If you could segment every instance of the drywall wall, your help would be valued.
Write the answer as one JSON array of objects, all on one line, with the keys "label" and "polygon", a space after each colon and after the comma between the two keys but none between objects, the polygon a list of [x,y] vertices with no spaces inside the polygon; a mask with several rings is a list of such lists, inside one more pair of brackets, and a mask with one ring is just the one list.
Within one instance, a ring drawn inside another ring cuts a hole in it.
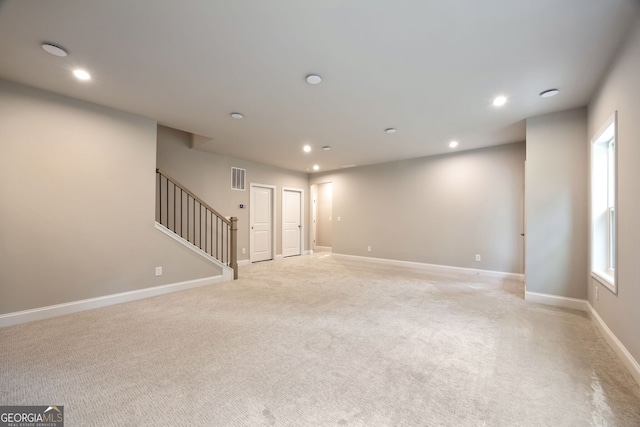
[{"label": "drywall wall", "polygon": [[587,299],[586,284],[588,232],[588,151],[585,145],[587,138],[587,116],[586,107],[527,119],[526,124],[526,254],[526,291],[580,299]]},{"label": "drywall wall", "polygon": [[[225,216],[234,216],[238,218],[238,260],[249,260],[249,231],[250,183],[276,186],[275,199],[276,215],[275,222],[276,256],[282,253],[282,187],[300,189],[304,191],[304,224],[303,228],[304,244],[303,250],[309,250],[307,234],[309,211],[306,207],[309,196],[308,176],[305,174],[197,150],[191,148],[191,134],[159,125],[157,137],[157,167],[163,170],[188,188],[212,207]],[[231,190],[231,167],[246,168],[246,191]],[[247,249],[243,255],[242,248]],[[246,207],[240,208],[240,203]]]},{"label": "drywall wall", "polygon": [[[155,229],[155,167],[156,123],[152,120],[9,82],[0,80],[0,314],[8,313],[194,279],[219,275],[221,271]],[[155,278],[155,266],[162,266],[164,274]]]},{"label": "drywall wall", "polygon": [[[523,273],[523,204],[525,143],[517,143],[489,148],[341,170],[324,174],[311,174],[311,183],[333,182],[333,218],[340,216],[341,221],[333,220],[333,252],[343,254],[515,273]],[[475,261],[475,254],[481,255],[481,262]]]},{"label": "drywall wall", "polygon": [[333,183],[326,183],[318,184],[317,213],[317,224],[316,245],[323,247],[332,247],[332,233],[333,213],[332,203],[333,199],[332,194]]},{"label": "drywall wall", "polygon": [[589,140],[595,136],[598,130],[614,112],[618,111],[618,136],[617,140],[618,160],[617,169],[618,197],[616,211],[618,219],[617,276],[618,292],[616,296],[603,286],[599,287],[599,299],[595,299],[594,288],[599,283],[589,277],[589,301],[605,322],[636,360],[640,363],[640,182],[640,169],[637,165],[640,161],[640,81],[638,74],[640,67],[640,19],[609,71],[597,93],[589,104],[588,115],[588,139],[583,142],[588,150]]}]

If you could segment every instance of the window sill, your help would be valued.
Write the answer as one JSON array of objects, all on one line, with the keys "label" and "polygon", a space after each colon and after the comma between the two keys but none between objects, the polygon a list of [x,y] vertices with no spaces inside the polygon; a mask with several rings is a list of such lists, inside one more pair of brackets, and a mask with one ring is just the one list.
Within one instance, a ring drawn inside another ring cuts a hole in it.
[{"label": "window sill", "polygon": [[618,293],[615,285],[615,280],[613,275],[606,272],[600,271],[592,271],[591,274],[592,278],[593,278],[606,287],[614,293]]}]

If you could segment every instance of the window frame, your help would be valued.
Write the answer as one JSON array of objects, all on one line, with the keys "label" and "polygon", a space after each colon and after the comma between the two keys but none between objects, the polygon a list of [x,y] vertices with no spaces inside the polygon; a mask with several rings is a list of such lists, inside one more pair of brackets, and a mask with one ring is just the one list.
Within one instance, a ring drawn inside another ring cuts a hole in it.
[{"label": "window frame", "polygon": [[618,292],[617,282],[617,254],[618,236],[617,187],[618,144],[617,113],[615,111],[591,140],[590,149],[590,206],[590,266],[591,276],[615,294]]}]

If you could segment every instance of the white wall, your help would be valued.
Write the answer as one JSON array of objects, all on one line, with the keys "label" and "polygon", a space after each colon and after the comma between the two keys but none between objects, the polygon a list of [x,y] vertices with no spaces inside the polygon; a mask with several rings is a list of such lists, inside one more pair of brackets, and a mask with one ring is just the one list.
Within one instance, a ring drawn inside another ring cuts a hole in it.
[{"label": "white wall", "polygon": [[[238,217],[238,260],[249,260],[249,235],[250,183],[276,186],[275,197],[276,216],[275,221],[276,255],[282,254],[282,187],[294,188],[304,190],[304,202],[305,206],[303,235],[305,243],[303,250],[309,250],[308,236],[309,212],[306,208],[309,197],[309,187],[307,174],[290,171],[270,166],[191,149],[191,134],[159,125],[157,139],[157,166],[184,185],[211,206],[223,215]],[[246,168],[246,191],[231,190],[231,167]],[[245,205],[244,209],[239,208],[240,203]],[[246,248],[246,253],[242,255],[242,248]]]},{"label": "white wall", "polygon": [[[219,275],[220,269],[212,266],[155,229],[155,170],[156,122],[149,119],[0,80],[0,314],[8,313],[182,281]],[[164,266],[164,276],[154,277],[155,266]]]},{"label": "white wall", "polygon": [[585,143],[587,139],[587,115],[585,107],[528,119],[526,123],[526,263],[526,291],[573,298],[586,299],[588,220],[588,152]]},{"label": "white wall", "polygon": [[[312,184],[333,182],[333,235],[332,244],[334,253],[515,273],[523,273],[523,204],[525,143],[517,143],[484,149],[348,169],[322,174],[312,174],[310,180]],[[482,262],[475,262],[475,253],[482,256]],[[372,247],[371,252],[367,251],[367,245]]]},{"label": "white wall", "polygon": [[599,283],[592,279],[588,280],[589,301],[605,322],[636,360],[640,362],[640,166],[640,52],[640,20],[604,79],[598,92],[589,104],[588,115],[588,140],[583,141],[587,147],[590,139],[595,136],[598,130],[614,112],[618,110],[618,137],[617,141],[618,159],[618,204],[616,208],[616,214],[618,218],[618,295],[613,294],[602,285],[599,290],[599,300],[595,299],[594,287]]}]

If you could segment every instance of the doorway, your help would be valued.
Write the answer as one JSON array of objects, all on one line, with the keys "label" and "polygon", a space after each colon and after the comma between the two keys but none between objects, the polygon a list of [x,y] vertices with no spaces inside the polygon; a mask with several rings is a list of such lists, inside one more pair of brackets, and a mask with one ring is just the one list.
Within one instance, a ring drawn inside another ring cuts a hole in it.
[{"label": "doorway", "polygon": [[275,205],[274,201],[275,187],[273,186],[257,184],[250,184],[250,262],[257,262],[261,261],[272,260],[274,251],[273,246],[275,241],[273,233],[275,228],[273,222],[275,215],[274,209]]}]

